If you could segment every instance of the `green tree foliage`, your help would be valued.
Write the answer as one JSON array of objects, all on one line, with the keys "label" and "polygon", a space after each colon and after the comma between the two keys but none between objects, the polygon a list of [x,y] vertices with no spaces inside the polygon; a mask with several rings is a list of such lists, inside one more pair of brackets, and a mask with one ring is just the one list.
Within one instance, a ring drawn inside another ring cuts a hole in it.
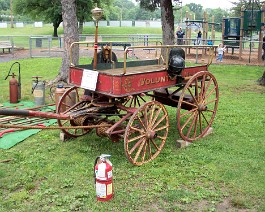
[{"label": "green tree foliage", "polygon": [[[57,31],[57,29],[62,21],[62,8],[60,0],[41,0],[43,1],[35,0],[14,0],[14,12],[16,12],[16,14],[23,15],[28,15],[37,21],[39,20],[44,21],[48,23],[53,23],[54,29],[54,35],[52,36],[58,36]],[[81,0],[77,0],[76,3],[77,13],[77,17],[81,27],[79,29],[81,33],[84,20],[91,20],[91,10],[94,6],[94,2],[93,1]],[[109,2],[109,0],[101,0],[102,4],[107,5]],[[99,0],[98,3],[100,3]]]},{"label": "green tree foliage", "polygon": [[[173,9],[173,5],[171,0],[138,0],[136,1],[140,1],[140,7],[150,11],[155,11],[159,6],[161,9],[161,16],[162,28],[162,32],[163,44],[168,45],[170,45],[174,43],[174,22]],[[179,0],[173,0],[173,2],[179,2]],[[163,56],[165,56],[165,52],[162,52]]]},{"label": "green tree foliage", "polygon": [[39,21],[43,20],[46,22],[53,23],[54,31],[53,36],[57,37],[58,36],[57,31],[57,29],[62,21],[62,13],[61,4],[59,0],[41,0],[43,1],[35,0],[15,0],[14,3],[14,12],[17,14],[24,15],[28,15],[34,19],[34,20]]},{"label": "green tree foliage", "polygon": [[191,3],[190,4],[186,4],[186,5],[189,9],[189,10],[195,14],[195,19],[198,20],[202,20],[203,18],[203,6],[199,4]]},{"label": "green tree foliage", "polygon": [[140,7],[139,4],[134,4],[132,1],[128,0],[114,0],[112,4],[110,4],[110,6],[106,8],[104,8],[104,15],[107,21],[108,20],[156,20],[161,18],[160,9],[154,10],[156,11],[152,11],[144,10],[146,9]]},{"label": "green tree foliage", "polygon": [[83,30],[83,24],[85,21],[86,20],[92,20],[91,13],[92,12],[90,12],[93,7],[94,6],[92,1],[84,0],[77,0],[76,8],[77,12],[77,19],[79,22],[79,34],[82,34]]},{"label": "green tree foliage", "polygon": [[10,9],[10,0],[0,0],[0,11],[5,11]]},{"label": "green tree foliage", "polygon": [[246,10],[250,10],[252,9],[257,10],[261,10],[261,4],[264,3],[265,3],[264,0],[260,1],[261,0],[237,0],[239,1],[234,1],[230,2],[235,6],[232,7],[233,13],[233,17],[240,17],[241,14],[240,14],[242,6],[244,6]]}]

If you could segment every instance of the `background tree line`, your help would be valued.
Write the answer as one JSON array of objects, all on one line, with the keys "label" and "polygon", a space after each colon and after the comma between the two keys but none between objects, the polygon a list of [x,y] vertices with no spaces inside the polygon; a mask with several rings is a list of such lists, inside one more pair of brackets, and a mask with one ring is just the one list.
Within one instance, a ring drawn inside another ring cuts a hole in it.
[{"label": "background tree line", "polygon": [[[57,29],[62,21],[62,9],[60,0],[44,0],[40,1],[36,0],[12,0],[13,6],[14,21],[43,21],[46,23],[53,23],[55,37],[57,34]],[[161,20],[161,7],[155,7],[150,11],[140,5],[139,3],[135,4],[130,0],[100,0],[100,7],[104,9],[104,15],[103,19],[108,21],[115,20]],[[173,11],[175,24],[179,24],[185,20],[186,10],[190,14],[197,20],[202,20],[204,11],[206,11],[210,21],[213,14],[216,23],[221,23],[223,17],[239,17],[240,13],[240,7],[247,2],[242,0],[238,3],[234,3],[234,10],[230,11],[219,8],[212,9],[208,8],[203,8],[201,4],[192,3],[184,5],[180,5],[173,1]],[[76,0],[77,16],[79,24],[80,22],[79,30],[82,34],[82,23],[86,21],[91,21],[91,10],[94,6],[93,1],[83,0]],[[0,21],[9,21],[10,9],[10,0],[0,0],[0,10],[1,14]],[[221,30],[221,26],[217,26],[216,31]]]}]

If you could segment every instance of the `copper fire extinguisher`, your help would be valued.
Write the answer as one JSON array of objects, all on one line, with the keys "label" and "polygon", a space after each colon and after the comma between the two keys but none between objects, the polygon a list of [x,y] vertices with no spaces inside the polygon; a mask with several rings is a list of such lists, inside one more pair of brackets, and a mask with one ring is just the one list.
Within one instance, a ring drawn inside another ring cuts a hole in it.
[{"label": "copper fire extinguisher", "polygon": [[9,82],[10,99],[10,103],[18,103],[18,82],[15,77],[15,75],[16,74],[12,73],[12,77]]},{"label": "copper fire extinguisher", "polygon": [[107,201],[112,199],[114,194],[113,181],[112,168],[112,164],[109,159],[110,155],[102,154],[103,155],[97,157],[95,161],[94,169],[94,173],[96,189],[97,200],[100,201]]},{"label": "copper fire extinguisher", "polygon": [[[21,98],[21,80],[20,67],[20,63],[18,62],[14,62],[11,66],[7,76],[6,76],[5,80],[10,76],[12,77],[9,83],[10,97],[10,103],[17,103]],[[15,64],[18,64],[18,80],[15,79],[15,75],[16,76],[13,72],[11,76],[10,73],[12,69]]]}]

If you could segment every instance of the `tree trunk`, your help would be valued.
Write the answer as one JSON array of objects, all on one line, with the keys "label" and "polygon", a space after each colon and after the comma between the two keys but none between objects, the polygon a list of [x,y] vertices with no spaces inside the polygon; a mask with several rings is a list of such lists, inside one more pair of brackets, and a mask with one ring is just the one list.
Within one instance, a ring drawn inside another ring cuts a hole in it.
[{"label": "tree trunk", "polygon": [[53,36],[54,37],[58,37],[58,28],[60,25],[62,21],[62,16],[58,16],[58,17],[54,19],[53,24],[54,31]]},{"label": "tree trunk", "polygon": [[[70,46],[73,42],[77,42],[79,39],[77,19],[76,12],[76,4],[75,0],[61,0],[62,8],[63,25],[64,31],[64,51],[63,55],[61,68],[57,77],[51,82],[48,84],[50,85],[57,82],[62,81],[67,82],[68,80],[68,73],[70,65],[70,63],[77,64],[78,64],[79,56],[79,50],[78,45],[76,45],[72,48],[70,53]],[[72,61],[70,61],[70,54],[72,54]]]},{"label": "tree trunk", "polygon": [[[173,12],[172,1],[170,0],[161,0],[161,15],[162,27],[162,31],[163,45],[173,45],[174,43],[174,19]],[[166,58],[166,51],[163,51],[162,54],[164,58],[165,60]]]},{"label": "tree trunk", "polygon": [[265,72],[264,72],[262,77],[259,79],[258,80],[259,85],[265,86]]},{"label": "tree trunk", "polygon": [[54,27],[53,33],[53,37],[58,37],[58,30],[56,29],[58,29],[57,25],[56,27],[54,23],[53,25],[53,29]]},{"label": "tree trunk", "polygon": [[84,20],[83,16],[80,21],[79,19],[79,26],[78,30],[80,35],[81,35],[83,31],[83,26]]}]

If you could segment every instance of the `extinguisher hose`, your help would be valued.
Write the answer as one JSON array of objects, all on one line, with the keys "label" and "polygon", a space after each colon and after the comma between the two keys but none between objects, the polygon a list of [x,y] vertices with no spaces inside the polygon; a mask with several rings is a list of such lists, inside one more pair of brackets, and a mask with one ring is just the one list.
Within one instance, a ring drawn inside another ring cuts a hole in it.
[{"label": "extinguisher hose", "polygon": [[95,159],[94,166],[94,179],[96,185],[96,177],[95,168],[99,158],[101,157],[99,156]]},{"label": "extinguisher hose", "polygon": [[37,79],[34,87],[32,87],[32,95],[33,93],[36,88],[39,82],[37,77]]},{"label": "extinguisher hose", "polygon": [[20,63],[18,62],[14,62],[11,66],[9,70],[8,74],[5,79],[6,81],[8,77],[8,76],[12,76],[10,73],[12,69],[15,64],[18,64],[19,69],[17,70],[19,71],[18,80],[19,86],[21,83],[20,70]]}]

